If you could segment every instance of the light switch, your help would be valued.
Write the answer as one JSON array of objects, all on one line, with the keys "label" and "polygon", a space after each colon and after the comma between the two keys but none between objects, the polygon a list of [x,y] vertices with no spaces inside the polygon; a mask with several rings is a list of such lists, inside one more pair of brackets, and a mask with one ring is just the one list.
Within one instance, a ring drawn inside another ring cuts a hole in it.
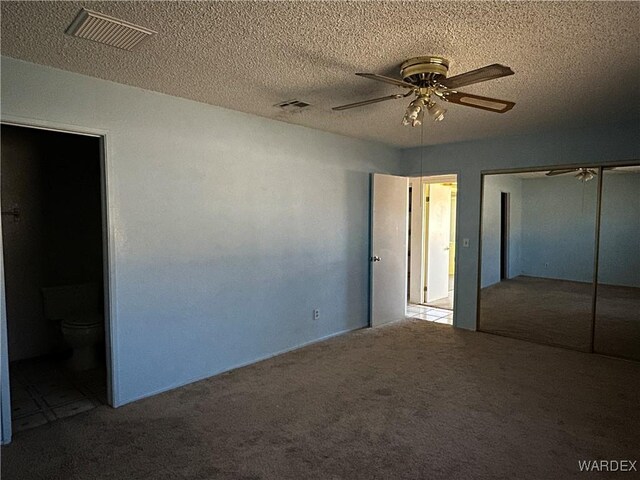
[{"label": "light switch", "polygon": [[469,246],[469,240],[468,238],[464,238],[463,241],[463,247],[468,248]]}]

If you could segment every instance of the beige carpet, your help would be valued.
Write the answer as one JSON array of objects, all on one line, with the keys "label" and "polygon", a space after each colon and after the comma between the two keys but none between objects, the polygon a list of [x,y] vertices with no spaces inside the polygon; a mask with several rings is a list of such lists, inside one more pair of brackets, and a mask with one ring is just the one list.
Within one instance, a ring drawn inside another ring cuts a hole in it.
[{"label": "beige carpet", "polygon": [[619,287],[603,285],[599,285],[597,297],[594,348],[596,352],[620,356],[640,361],[640,288]]},{"label": "beige carpet", "polygon": [[[592,284],[532,277],[520,276],[488,287],[481,290],[480,317],[479,329],[488,332],[586,351],[591,349]],[[595,350],[598,352],[640,360],[640,289],[634,288],[599,285],[596,312]]]},{"label": "beige carpet", "polygon": [[59,422],[16,434],[13,444],[2,449],[2,480],[181,479],[321,479],[546,479],[597,478],[578,472],[579,459],[640,459],[640,388],[640,364],[453,328],[424,321],[406,320],[383,328],[361,330],[117,409],[103,406]]}]

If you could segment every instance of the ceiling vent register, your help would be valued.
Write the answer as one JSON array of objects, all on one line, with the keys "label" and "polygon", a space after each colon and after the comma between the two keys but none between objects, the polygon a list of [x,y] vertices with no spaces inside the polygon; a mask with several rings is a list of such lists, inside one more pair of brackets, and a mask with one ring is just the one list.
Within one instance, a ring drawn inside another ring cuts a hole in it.
[{"label": "ceiling vent register", "polygon": [[310,106],[310,104],[299,100],[289,100],[273,105],[286,111],[298,111],[305,108]]},{"label": "ceiling vent register", "polygon": [[132,50],[148,37],[157,33],[152,30],[90,10],[82,8],[65,33],[69,35],[97,42],[125,50]]}]

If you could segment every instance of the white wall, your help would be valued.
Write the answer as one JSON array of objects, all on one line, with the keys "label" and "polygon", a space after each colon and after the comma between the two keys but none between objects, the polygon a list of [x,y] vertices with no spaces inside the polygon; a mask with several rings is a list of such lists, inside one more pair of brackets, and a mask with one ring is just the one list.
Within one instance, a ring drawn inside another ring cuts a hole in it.
[{"label": "white wall", "polygon": [[[402,174],[414,176],[458,173],[458,230],[457,234],[458,258],[456,268],[455,325],[461,328],[476,329],[477,307],[478,272],[481,181],[481,171],[561,165],[580,165],[592,163],[610,163],[640,159],[640,124],[637,120],[630,123],[589,128],[559,130],[550,132],[429,146],[424,148],[421,162],[420,147],[403,151]],[[463,238],[470,238],[470,247],[462,247]],[[506,113],[505,122],[509,121]]]},{"label": "white wall", "polygon": [[[19,117],[107,131],[108,214],[113,257],[113,337],[116,369],[115,402],[121,404],[193,381],[337,333],[368,325],[369,173],[398,171],[399,151],[377,144],[351,139],[3,57],[2,62],[2,118]],[[311,317],[314,307],[322,313],[318,322]]]},{"label": "white wall", "polygon": [[487,175],[484,180],[482,222],[482,261],[481,288],[500,282],[501,228],[501,192],[510,193],[509,230],[509,251],[508,255],[509,279],[522,274],[521,255],[522,229],[522,179],[511,175]]}]

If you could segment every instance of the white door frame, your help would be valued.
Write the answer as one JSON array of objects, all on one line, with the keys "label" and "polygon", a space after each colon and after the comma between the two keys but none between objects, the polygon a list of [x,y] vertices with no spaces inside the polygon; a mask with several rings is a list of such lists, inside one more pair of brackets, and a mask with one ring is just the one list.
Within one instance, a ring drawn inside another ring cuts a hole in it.
[{"label": "white door frame", "polygon": [[[102,210],[104,307],[107,380],[107,403],[113,407],[119,406],[117,339],[117,331],[115,289],[115,232],[111,225],[109,180],[112,176],[108,156],[108,131],[35,119],[5,115],[1,115],[0,124],[95,137],[100,138],[100,158]],[[2,232],[0,224],[0,387],[1,410],[0,415],[2,445],[11,442],[11,411],[10,402],[6,306]]]},{"label": "white door frame", "polygon": [[[459,263],[458,259],[462,242],[460,238],[459,223],[459,208],[460,184],[461,174],[459,170],[450,170],[441,172],[436,171],[432,172],[426,171],[419,175],[408,177],[412,179],[420,179],[420,186],[429,183],[456,182],[458,189],[458,197],[456,201],[455,216],[456,214],[455,222],[456,226],[455,237],[455,242],[456,246],[454,256],[454,291],[453,314],[453,326],[456,326],[456,317],[458,296],[455,295],[458,285],[458,271]],[[424,296],[425,276],[426,266],[425,261],[427,253],[427,248],[425,234],[425,212],[422,212],[421,223],[422,247],[422,258],[420,264],[421,272],[420,276],[421,280],[421,292]],[[424,194],[423,187],[420,188],[421,201],[424,200]],[[427,183],[424,179],[428,179]]]}]

